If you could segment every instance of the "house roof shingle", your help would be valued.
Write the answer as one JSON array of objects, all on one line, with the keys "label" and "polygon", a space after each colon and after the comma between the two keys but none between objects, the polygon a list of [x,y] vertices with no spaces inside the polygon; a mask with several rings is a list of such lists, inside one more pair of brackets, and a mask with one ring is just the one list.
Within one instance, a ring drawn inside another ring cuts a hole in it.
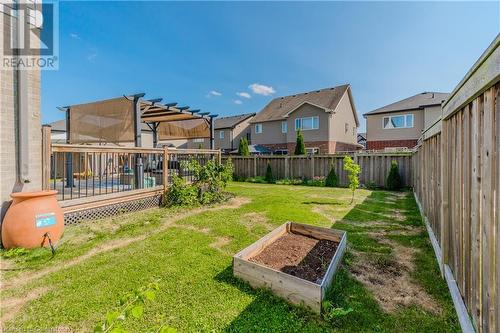
[{"label": "house roof shingle", "polygon": [[339,86],[287,96],[275,98],[268,104],[252,119],[251,123],[279,120],[283,119],[288,114],[302,104],[306,102],[327,109],[334,110],[340,101],[345,92],[349,89],[349,84]]},{"label": "house roof shingle", "polygon": [[407,110],[419,109],[426,106],[439,105],[450,95],[448,93],[432,92],[423,92],[405,99],[398,101],[374,110],[364,114],[364,116],[369,115],[383,113],[395,112]]},{"label": "house roof shingle", "polygon": [[243,114],[231,116],[216,118],[215,121],[215,129],[218,129],[233,128],[240,123],[256,115],[254,114],[256,113],[246,113],[248,114]]}]

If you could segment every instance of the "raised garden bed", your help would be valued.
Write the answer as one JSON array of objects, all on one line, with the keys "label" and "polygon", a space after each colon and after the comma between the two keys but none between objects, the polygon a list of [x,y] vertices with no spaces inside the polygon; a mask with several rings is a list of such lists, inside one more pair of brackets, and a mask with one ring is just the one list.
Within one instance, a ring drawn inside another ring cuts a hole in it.
[{"label": "raised garden bed", "polygon": [[238,253],[233,258],[233,271],[234,275],[246,281],[254,288],[269,288],[277,295],[286,299],[291,303],[307,307],[320,314],[323,300],[327,289],[331,284],[333,277],[345,251],[347,236],[344,231],[324,228],[291,222],[287,222],[274,230],[259,240]]}]

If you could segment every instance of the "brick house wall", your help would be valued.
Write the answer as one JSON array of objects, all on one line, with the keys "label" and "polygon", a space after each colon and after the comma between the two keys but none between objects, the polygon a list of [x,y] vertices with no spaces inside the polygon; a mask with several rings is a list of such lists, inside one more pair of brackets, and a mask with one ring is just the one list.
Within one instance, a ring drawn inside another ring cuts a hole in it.
[{"label": "brick house wall", "polygon": [[[347,143],[332,141],[310,141],[305,143],[305,148],[319,148],[320,151],[319,154],[331,154],[339,152],[351,151],[355,151],[362,148],[356,145]],[[265,147],[272,151],[280,149],[288,149],[289,154],[293,154],[295,150],[296,142],[287,142],[289,143],[265,144],[259,144]]]},{"label": "brick house wall", "polygon": [[[39,70],[23,70],[26,84],[18,92],[16,71],[0,69],[0,76],[0,158],[0,197],[1,201],[0,222],[11,202],[10,193],[20,191],[32,191],[41,189],[41,125],[40,102],[41,76]],[[19,182],[18,168],[19,154],[17,147],[18,123],[18,116],[16,109],[18,93],[26,95],[28,118],[29,166],[27,182],[23,183]],[[0,45],[3,45],[4,31],[11,29],[10,20],[4,12],[0,12]]]},{"label": "brick house wall", "polygon": [[412,139],[408,140],[391,140],[371,141],[367,141],[367,149],[370,150],[381,150],[386,148],[395,147],[403,147],[412,148],[416,146],[418,140],[416,139]]}]

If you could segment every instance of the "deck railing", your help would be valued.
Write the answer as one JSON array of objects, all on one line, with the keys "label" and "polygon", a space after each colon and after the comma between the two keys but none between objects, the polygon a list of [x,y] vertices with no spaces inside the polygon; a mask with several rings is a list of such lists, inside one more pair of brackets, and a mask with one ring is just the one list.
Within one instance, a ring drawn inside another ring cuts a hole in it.
[{"label": "deck railing", "polygon": [[186,150],[182,149],[121,147],[54,144],[46,152],[45,164],[44,183],[44,188],[58,191],[58,200],[62,201],[92,197],[109,194],[139,190],[166,190],[171,183],[173,174],[183,177],[188,181],[192,181],[192,175],[183,161],[197,160],[202,166],[210,159],[220,160],[220,150]]}]

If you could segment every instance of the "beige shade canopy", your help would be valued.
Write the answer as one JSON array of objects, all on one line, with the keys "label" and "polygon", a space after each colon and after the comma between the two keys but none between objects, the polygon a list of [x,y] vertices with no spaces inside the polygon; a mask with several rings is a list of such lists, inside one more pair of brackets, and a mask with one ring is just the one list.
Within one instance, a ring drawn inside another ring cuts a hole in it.
[{"label": "beige shade canopy", "polygon": [[200,138],[211,138],[210,124],[213,116],[208,116],[208,112],[199,113],[199,110],[189,110],[189,107],[176,107],[177,103],[160,104],[161,99],[151,100],[145,100],[141,98],[144,94],[126,96],[83,104],[69,106],[63,109],[69,113],[69,143],[75,144],[86,143],[112,143],[135,142],[135,126],[134,122],[136,109],[138,109],[140,122],[147,123],[152,130],[157,133],[159,140]]}]

